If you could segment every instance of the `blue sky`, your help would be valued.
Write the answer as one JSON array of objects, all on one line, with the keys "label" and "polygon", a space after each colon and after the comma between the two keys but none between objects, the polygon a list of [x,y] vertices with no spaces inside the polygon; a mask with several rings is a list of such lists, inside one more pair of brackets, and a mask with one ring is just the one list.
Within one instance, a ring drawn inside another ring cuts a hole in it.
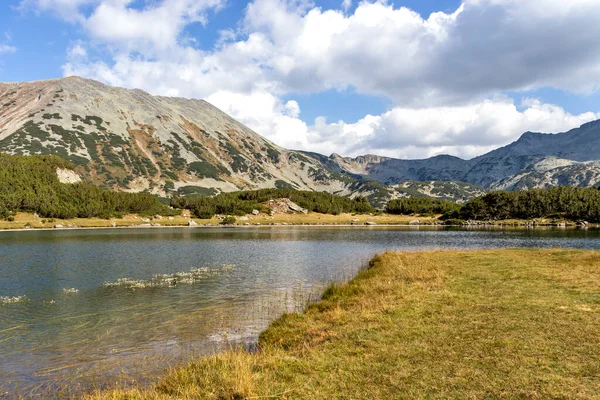
[{"label": "blue sky", "polygon": [[550,0],[464,0],[351,1],[345,0],[255,0],[248,2],[225,0],[10,0],[0,3],[0,81],[31,81],[75,74],[124,87],[138,87],[155,94],[205,98],[280,145],[327,153],[335,151],[346,155],[370,153],[412,158],[448,153],[469,158],[516,139],[525,129],[558,133],[600,116],[600,53],[598,20],[600,4],[590,0],[572,0],[567,7]]}]

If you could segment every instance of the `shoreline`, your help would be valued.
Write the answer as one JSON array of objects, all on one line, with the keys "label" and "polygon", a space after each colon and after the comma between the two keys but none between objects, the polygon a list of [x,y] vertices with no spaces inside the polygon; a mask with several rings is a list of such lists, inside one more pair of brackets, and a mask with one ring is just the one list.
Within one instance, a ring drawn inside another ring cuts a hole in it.
[{"label": "shoreline", "polygon": [[[401,390],[412,398],[428,397],[461,398],[504,397],[579,397],[584,393],[590,395],[600,389],[600,380],[591,381],[586,373],[591,354],[598,354],[600,340],[595,331],[596,306],[598,282],[592,278],[599,251],[548,249],[506,249],[492,250],[405,252],[388,252],[374,257],[367,267],[345,283],[331,285],[317,302],[308,305],[303,312],[285,314],[271,322],[259,337],[260,352],[250,352],[236,348],[210,356],[203,356],[184,365],[171,368],[152,387],[101,390],[83,397],[96,400],[137,399],[213,398],[232,399],[267,398],[336,398],[342,393],[355,399],[392,398]],[[494,303],[490,304],[489,281],[503,289],[494,292]],[[568,356],[564,362],[556,361],[556,352]]]},{"label": "shoreline", "polygon": [[209,229],[251,229],[295,227],[316,228],[340,227],[341,228],[384,228],[388,227],[409,228],[417,229],[422,228],[433,229],[460,228],[466,230],[501,229],[518,229],[522,230],[545,229],[577,230],[596,229],[600,228],[600,224],[591,224],[585,228],[574,224],[563,226],[548,224],[529,225],[523,224],[499,224],[461,225],[427,224],[414,225],[408,224],[375,224],[371,225],[363,224],[316,224],[292,223],[280,224],[276,223],[274,224],[255,224],[247,225],[237,224],[233,225],[207,224],[199,224],[195,226],[181,225],[171,225],[149,226],[139,225],[117,226],[77,226],[57,228],[47,227],[38,227],[24,228],[20,227],[10,228],[0,228],[0,233],[9,232],[70,231],[99,230],[114,230],[167,229],[190,229],[190,230],[202,228]]},{"label": "shoreline", "polygon": [[144,217],[137,215],[127,215],[118,219],[77,218],[68,220],[58,220],[41,218],[29,213],[18,213],[14,221],[0,221],[0,232],[45,231],[57,231],[103,229],[144,229],[175,228],[248,228],[281,227],[345,227],[360,228],[389,227],[430,228],[492,229],[546,229],[550,228],[561,229],[599,229],[600,224],[584,224],[573,221],[539,220],[469,221],[464,224],[446,224],[438,219],[439,215],[429,217],[383,214],[372,215],[368,214],[358,215],[346,214],[334,215],[314,213],[302,214],[276,214],[271,216],[262,214],[257,216],[250,215],[238,217],[235,224],[222,224],[220,215],[209,219],[192,218],[186,214],[175,217]]}]

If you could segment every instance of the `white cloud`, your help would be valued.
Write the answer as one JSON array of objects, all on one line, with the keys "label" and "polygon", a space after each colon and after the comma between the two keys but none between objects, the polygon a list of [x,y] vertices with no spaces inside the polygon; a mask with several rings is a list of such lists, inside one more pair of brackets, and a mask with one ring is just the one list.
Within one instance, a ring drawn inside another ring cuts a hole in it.
[{"label": "white cloud", "polygon": [[82,6],[94,5],[99,3],[102,0],[21,0],[18,7],[22,11],[34,10],[36,12],[50,12],[70,22],[80,22],[84,20],[84,17],[80,10]]},{"label": "white cloud", "polygon": [[122,50],[140,52],[148,56],[176,45],[183,29],[188,24],[197,22],[206,23],[204,12],[209,9],[222,7],[225,0],[165,0],[157,5],[152,4],[142,9],[133,8],[128,5],[129,1],[115,0],[117,1],[103,1],[86,20],[84,25],[91,37],[98,41],[106,42]]},{"label": "white cloud", "polygon": [[9,53],[13,53],[17,51],[16,47],[7,45],[5,44],[0,44],[0,54]]},{"label": "white cloud", "polygon": [[[298,119],[300,110],[296,102],[283,104],[277,97],[265,92],[257,92],[246,95],[228,92],[220,92],[211,96],[207,100],[271,140],[287,148],[307,150],[326,154],[337,153],[354,156],[368,153],[401,158],[423,158],[441,154],[451,154],[466,158],[471,158],[516,140],[526,131],[553,133],[569,130],[590,121],[600,118],[600,114],[588,113],[574,115],[555,105],[543,103],[536,99],[525,99],[518,107],[510,98],[502,97],[466,105],[449,107],[411,108],[396,107],[381,115],[368,115],[354,123],[336,122],[329,123],[324,117],[317,118],[311,126]],[[291,107],[295,112],[289,113]]]},{"label": "white cloud", "polygon": [[343,0],[341,6],[341,7],[344,11],[348,11],[352,5],[352,0]]},{"label": "white cloud", "polygon": [[79,62],[83,62],[87,61],[88,54],[86,49],[81,41],[77,41],[73,46],[68,49],[67,54],[67,59],[72,61]]},{"label": "white cloud", "polygon": [[[141,9],[132,9],[126,0],[37,0],[38,3],[68,3],[77,10],[80,3],[94,4],[93,11],[80,21],[93,46],[107,46],[112,61],[92,62],[84,57],[71,57],[63,69],[65,74],[78,74],[121,86],[142,88],[152,93],[205,98],[281,145],[329,153],[358,154],[368,152],[415,158],[443,152],[469,157],[513,140],[524,130],[561,131],[598,117],[594,114],[571,115],[559,107],[528,99],[518,107],[500,94],[509,91],[525,92],[539,87],[551,87],[577,93],[595,93],[600,87],[600,3],[595,0],[575,0],[560,3],[550,0],[467,0],[454,12],[422,16],[408,8],[396,7],[384,0],[360,2],[349,14],[351,1],[343,1],[340,10],[324,10],[305,0],[255,0],[249,4],[239,28],[223,31],[213,51],[200,51],[182,38],[185,27],[194,22],[205,22],[205,10],[222,6],[222,0],[164,0],[148,3]],[[391,110],[379,116],[367,116],[354,123],[325,121],[322,117],[309,126],[299,119],[300,109],[295,101],[282,102],[281,98],[290,93],[314,93],[333,88],[345,89],[349,87],[360,93],[382,95],[392,100]]]}]

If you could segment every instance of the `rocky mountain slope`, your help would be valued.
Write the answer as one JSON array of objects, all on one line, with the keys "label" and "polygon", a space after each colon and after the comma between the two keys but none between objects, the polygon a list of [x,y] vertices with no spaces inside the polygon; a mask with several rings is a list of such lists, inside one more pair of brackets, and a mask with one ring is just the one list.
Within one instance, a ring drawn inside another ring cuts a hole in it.
[{"label": "rocky mountain slope", "polygon": [[205,101],[153,96],[140,90],[129,90],[107,86],[101,83],[77,77],[26,83],[0,84],[0,151],[12,154],[55,154],[75,162],[77,172],[93,183],[112,188],[134,191],[147,190],[161,195],[176,191],[183,193],[215,193],[221,191],[275,187],[289,187],[308,190],[324,190],[350,195],[347,179],[324,168],[320,161],[309,155],[280,148],[230,117]]},{"label": "rocky mountain slope", "polygon": [[506,146],[470,160],[444,155],[422,160],[404,160],[371,156],[364,156],[356,158],[343,158],[335,154],[328,158],[327,164],[332,170],[343,171],[354,171],[361,176],[376,180],[387,185],[395,185],[408,180],[423,181],[453,181],[464,182],[490,189],[515,189],[540,188],[558,185],[569,185],[583,187],[600,185],[600,121],[594,121],[565,133],[547,134],[526,132],[516,141]]},{"label": "rocky mountain slope", "polygon": [[56,154],[73,162],[79,175],[85,180],[105,187],[135,192],[147,191],[161,195],[184,194],[210,194],[238,190],[276,187],[323,191],[347,196],[366,195],[377,206],[392,198],[411,196],[427,196],[463,201],[483,193],[484,189],[517,189],[566,184],[577,186],[592,186],[600,184],[600,120],[569,132],[553,135],[528,132],[514,143],[471,160],[444,155],[422,160],[402,160],[372,155],[350,158],[334,154],[330,156],[284,149],[274,144],[205,101],[199,100],[153,96],[141,90],[128,90],[77,77],[24,83],[0,83],[0,152],[12,154]]}]

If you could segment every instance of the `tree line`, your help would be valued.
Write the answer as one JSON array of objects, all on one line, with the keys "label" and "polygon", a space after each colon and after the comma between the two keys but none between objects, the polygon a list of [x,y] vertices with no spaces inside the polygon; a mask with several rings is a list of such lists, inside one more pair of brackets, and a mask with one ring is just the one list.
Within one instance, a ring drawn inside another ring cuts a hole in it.
[{"label": "tree line", "polygon": [[146,193],[129,193],[106,190],[90,184],[82,182],[74,184],[64,184],[59,181],[56,168],[67,169],[75,168],[70,162],[55,156],[19,156],[0,154],[0,218],[9,219],[16,211],[36,212],[40,217],[65,219],[78,217],[83,218],[97,217],[102,218],[118,217],[124,214],[135,213],[146,215],[152,215],[157,214],[168,215],[176,213],[158,200],[156,196]]},{"label": "tree line", "polygon": [[460,210],[461,206],[458,204],[450,201],[426,197],[411,197],[409,198],[405,198],[390,200],[386,206],[386,212],[390,214],[405,215],[418,214],[422,215],[431,214],[446,214],[444,213]]},{"label": "tree line", "polygon": [[465,220],[495,220],[549,218],[575,220],[584,220],[590,222],[600,222],[600,190],[596,188],[578,188],[567,186],[559,186],[546,189],[534,189],[522,191],[494,191],[468,202],[460,208],[459,212],[449,212],[443,218],[459,218]]},{"label": "tree line", "polygon": [[324,192],[302,191],[291,189],[262,189],[250,191],[242,191],[227,193],[223,193],[210,197],[173,197],[170,205],[175,208],[189,209],[197,217],[207,219],[217,214],[238,215],[244,215],[256,210],[263,211],[263,203],[271,199],[288,198],[301,207],[314,212],[336,215],[342,213],[369,213],[375,211],[365,197],[359,196],[352,199]]},{"label": "tree line", "polygon": [[407,198],[392,200],[387,203],[386,211],[391,214],[401,214],[405,215],[418,214],[443,214],[441,220],[495,220],[549,218],[558,219],[565,219],[577,221],[600,222],[600,188],[578,188],[567,186],[558,186],[545,189],[533,189],[521,191],[493,191],[470,201],[462,205],[448,201],[431,198]]}]

